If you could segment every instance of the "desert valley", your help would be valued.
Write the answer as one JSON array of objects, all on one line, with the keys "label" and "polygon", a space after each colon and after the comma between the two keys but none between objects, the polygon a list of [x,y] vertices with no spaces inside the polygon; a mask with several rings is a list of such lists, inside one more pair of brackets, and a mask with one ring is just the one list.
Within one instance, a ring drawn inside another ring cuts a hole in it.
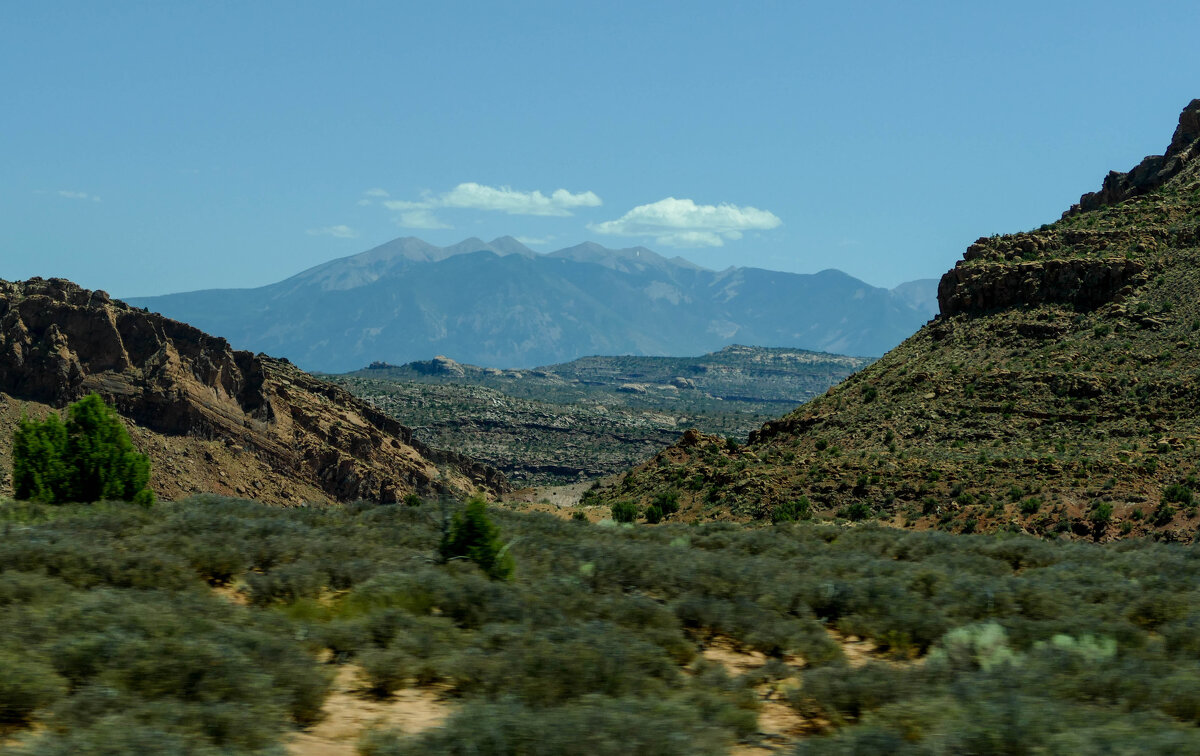
[{"label": "desert valley", "polygon": [[1200,754],[1200,100],[1194,98],[1196,9],[1184,3],[1055,5],[582,4],[99,4],[54,0],[6,9],[0,64],[10,73],[0,231],[0,753],[18,756],[1129,756]]}]

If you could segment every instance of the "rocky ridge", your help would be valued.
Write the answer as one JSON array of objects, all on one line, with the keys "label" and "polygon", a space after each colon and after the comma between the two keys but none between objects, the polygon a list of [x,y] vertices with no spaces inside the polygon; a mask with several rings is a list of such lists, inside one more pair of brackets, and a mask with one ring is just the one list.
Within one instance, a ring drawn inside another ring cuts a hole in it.
[{"label": "rocky ridge", "polygon": [[[464,494],[480,488],[496,493],[508,488],[502,474],[450,452],[434,451],[413,439],[411,430],[335,386],[316,379],[285,361],[232,349],[225,339],[211,336],[188,325],[137,309],[62,279],[33,279],[23,282],[0,282],[0,387],[10,424],[19,411],[40,414],[98,392],[136,427],[134,434],[156,465],[152,488],[168,499],[198,490],[253,494],[257,499],[278,503],[318,500],[346,501],[361,498],[392,502],[410,492]],[[0,440],[7,448],[8,432]]]},{"label": "rocky ridge", "polygon": [[979,239],[939,284],[939,316],[886,356],[813,401],[752,433],[744,446],[694,432],[630,474],[603,499],[648,501],[663,490],[679,492],[685,517],[745,519],[776,516],[794,502],[808,500],[818,516],[884,520],[896,525],[968,532],[1003,529],[1104,539],[1153,532],[1161,537],[1190,539],[1198,527],[1200,412],[1200,159],[1200,99],[1185,107],[1165,156],[1149,158],[1128,174],[1111,174],[1100,192],[1088,194],[1058,221],[1032,231]]}]

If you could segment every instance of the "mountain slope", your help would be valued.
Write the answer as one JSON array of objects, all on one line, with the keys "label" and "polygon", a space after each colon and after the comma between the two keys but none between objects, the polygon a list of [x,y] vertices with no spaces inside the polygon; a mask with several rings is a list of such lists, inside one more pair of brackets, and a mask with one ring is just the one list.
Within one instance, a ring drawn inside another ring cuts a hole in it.
[{"label": "mountain slope", "polygon": [[1200,102],[1187,106],[1166,156],[1152,156],[1128,174],[1110,174],[1101,193],[1087,195],[1059,221],[1031,232],[979,239],[939,284],[940,316],[874,364],[818,398],[751,434],[748,445],[731,451],[720,440],[692,433],[629,476],[606,497],[646,499],[663,490],[681,489],[691,517],[768,517],[804,496],[826,516],[879,517],[900,525],[969,530],[1011,528],[1103,538],[1152,530],[1188,539],[1199,523],[1192,496],[1200,494],[1200,381]]},{"label": "mountain slope", "polygon": [[154,468],[151,488],[168,500],[195,491],[254,494],[256,499],[277,503],[364,499],[395,501],[409,492],[467,494],[480,487],[496,492],[508,487],[501,474],[451,453],[433,451],[413,440],[410,430],[341,389],[313,378],[284,360],[232,350],[227,342],[184,324],[144,312],[64,280],[35,278],[25,282],[0,282],[0,426],[0,469],[9,470],[10,427],[24,414],[42,415],[91,393],[99,393],[136,427],[132,429],[139,449],[151,456]]},{"label": "mountain slope", "polygon": [[398,364],[444,354],[460,361],[495,367],[532,367],[595,354],[696,355],[736,343],[790,347],[858,355],[878,355],[903,339],[933,315],[931,283],[913,282],[895,292],[871,286],[835,270],[805,276],[743,267],[711,272],[679,258],[666,259],[642,247],[614,251],[590,242],[541,256],[508,237],[486,243],[474,238],[442,249],[413,238],[396,240],[358,255],[325,263],[279,283],[256,289],[210,290],[128,300],[225,337],[239,347],[286,356],[307,369],[341,373],[380,360]]}]

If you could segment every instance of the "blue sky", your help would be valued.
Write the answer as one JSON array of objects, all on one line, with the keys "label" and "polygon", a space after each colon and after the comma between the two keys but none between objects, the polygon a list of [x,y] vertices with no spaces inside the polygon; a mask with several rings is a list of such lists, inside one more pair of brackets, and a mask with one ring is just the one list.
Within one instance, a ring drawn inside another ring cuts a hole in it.
[{"label": "blue sky", "polygon": [[0,138],[0,279],[58,275],[122,296],[269,283],[326,260],[410,234],[438,244],[511,234],[546,252],[589,239],[613,247],[643,245],[717,269],[739,264],[806,273],[835,266],[878,286],[942,274],[981,235],[1027,229],[1052,220],[1107,173],[1165,149],[1181,107],[1200,94],[1200,4],[1189,2],[700,2],[255,2],[58,2],[8,3],[0,20],[0,66],[4,83]]}]

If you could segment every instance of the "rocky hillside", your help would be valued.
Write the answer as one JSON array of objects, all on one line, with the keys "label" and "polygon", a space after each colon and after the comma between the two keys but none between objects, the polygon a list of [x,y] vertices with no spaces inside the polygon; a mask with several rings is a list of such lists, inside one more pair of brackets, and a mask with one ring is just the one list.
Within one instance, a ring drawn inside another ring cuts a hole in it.
[{"label": "rocky hillside", "polygon": [[679,490],[686,517],[747,519],[784,516],[809,504],[818,515],[862,519],[876,517],[904,526],[962,531],[1013,529],[1103,539],[1155,530],[1169,538],[1191,539],[1199,522],[1195,502],[1200,490],[1200,119],[1200,99],[1186,107],[1166,154],[1147,158],[1129,173],[1111,173],[1100,192],[1088,194],[1060,220],[1030,232],[979,239],[939,284],[940,315],[899,347],[821,397],[752,433],[746,445],[731,449],[720,439],[693,433],[630,474],[605,498],[649,500],[657,492]]},{"label": "rocky hillside", "polygon": [[10,427],[25,413],[38,416],[92,393],[99,393],[130,421],[138,447],[151,456],[155,473],[150,486],[168,500],[197,490],[246,495],[277,504],[364,498],[391,501],[413,491],[466,493],[482,487],[496,493],[508,486],[501,474],[451,453],[434,451],[413,440],[411,430],[336,387],[311,377],[286,361],[232,349],[225,340],[111,299],[102,291],[87,291],[63,279],[0,282],[0,426],[0,470],[9,471]]},{"label": "rocky hillside", "polygon": [[749,268],[710,271],[677,257],[667,259],[643,247],[615,250],[588,243],[540,255],[505,236],[487,243],[473,238],[443,249],[413,238],[398,239],[366,252],[320,265],[278,283],[255,289],[212,290],[130,299],[131,303],[228,337],[235,346],[285,356],[307,370],[346,372],[378,360],[401,364],[442,354],[461,362],[499,368],[529,368],[597,354],[697,355],[736,343],[807,349],[875,357],[907,337],[934,315],[934,280],[909,282],[891,290],[875,287],[834,269],[806,275]]}]

